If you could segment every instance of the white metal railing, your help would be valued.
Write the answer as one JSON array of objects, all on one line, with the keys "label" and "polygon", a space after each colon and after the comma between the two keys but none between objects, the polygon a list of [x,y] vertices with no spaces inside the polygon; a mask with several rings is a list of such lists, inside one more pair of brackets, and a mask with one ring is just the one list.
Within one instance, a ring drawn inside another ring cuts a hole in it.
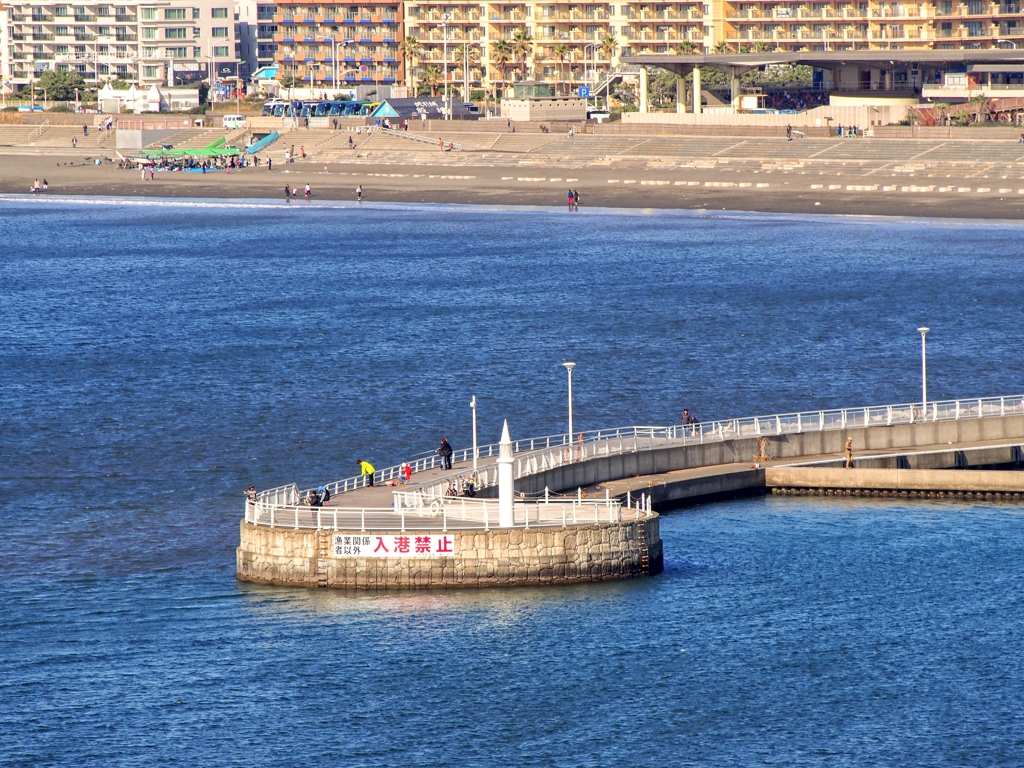
[{"label": "white metal railing", "polygon": [[[515,478],[521,478],[566,464],[600,457],[660,448],[755,437],[882,426],[1024,414],[1024,394],[1000,397],[978,398],[929,402],[926,407],[916,403],[799,412],[710,421],[691,425],[657,426],[634,426],[578,432],[572,440],[567,433],[513,441],[513,450],[516,455]],[[463,482],[473,481],[477,490],[497,485],[497,471],[494,465],[483,465],[474,475],[471,469],[465,468],[425,483],[405,486],[406,491],[414,491],[429,500],[448,496],[450,486],[461,488]],[[298,490],[294,483],[260,492],[257,497],[262,504],[273,504],[283,497],[293,504],[313,489]],[[414,474],[441,467],[441,458],[435,453],[417,455],[408,462]],[[366,478],[356,476],[326,484],[332,496],[368,485]],[[375,482],[399,481],[401,464],[375,471]],[[498,443],[478,447],[479,458],[489,458],[499,455]],[[454,451],[453,462],[472,461],[472,448]]]},{"label": "white metal railing", "polygon": [[[435,500],[426,506],[417,506],[418,498],[412,495],[409,506],[397,503],[393,508],[312,507],[298,504],[274,505],[246,501],[245,506],[245,520],[252,524],[274,528],[360,531],[455,530],[488,530],[499,527],[499,503],[497,499],[450,498]],[[644,495],[631,499],[626,507],[618,499],[562,499],[539,501],[514,501],[512,527],[527,529],[534,527],[558,527],[638,521],[654,516],[650,497]]]}]

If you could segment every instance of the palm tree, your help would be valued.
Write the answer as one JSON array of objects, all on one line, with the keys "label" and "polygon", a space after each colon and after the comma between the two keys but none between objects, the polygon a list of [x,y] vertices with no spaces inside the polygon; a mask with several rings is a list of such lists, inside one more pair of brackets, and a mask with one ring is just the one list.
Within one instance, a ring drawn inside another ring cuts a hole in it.
[{"label": "palm tree", "polygon": [[976,109],[976,122],[980,123],[988,120],[990,109],[990,103],[987,97],[982,94],[978,94],[969,99],[968,104],[972,106]]},{"label": "palm tree", "polygon": [[766,42],[762,41],[757,41],[752,47],[753,52],[760,53],[764,53],[769,51],[769,46]]},{"label": "palm tree", "polygon": [[598,47],[599,49],[610,61],[618,45],[617,38],[611,34],[607,34],[601,41]]},{"label": "palm tree", "polygon": [[[563,43],[559,43],[553,47],[551,52],[554,57],[558,59],[559,64],[558,81],[562,80],[563,71],[565,59],[569,53],[569,47]],[[556,82],[556,93],[557,91],[557,84]]]},{"label": "palm tree", "polygon": [[[508,67],[514,56],[514,52],[510,43],[504,40],[499,40],[491,46],[491,59],[495,66],[499,69],[500,77],[500,81],[504,84]],[[497,83],[495,83],[495,97],[497,100]]]},{"label": "palm tree", "polygon": [[678,55],[690,55],[697,52],[697,47],[693,42],[686,40],[677,45],[675,50]]},{"label": "palm tree", "polygon": [[423,70],[421,74],[421,79],[422,83],[430,88],[432,97],[436,97],[436,91],[438,86],[442,79],[441,71],[436,66],[430,65]]},{"label": "palm tree", "polygon": [[[414,60],[422,50],[422,46],[418,40],[412,36],[407,36],[399,45],[399,51],[403,57],[405,63],[406,73],[406,84],[410,89],[414,89],[414,84],[412,78],[413,72]],[[413,92],[415,96],[415,90]]]},{"label": "palm tree", "polygon": [[727,54],[732,53],[732,48],[726,41],[721,41],[715,45],[713,49],[714,53],[719,54]]},{"label": "palm tree", "polygon": [[467,43],[465,43],[456,47],[455,52],[457,64],[456,71],[461,71],[463,82],[464,80],[464,101],[470,101],[470,74],[469,70],[477,56],[477,50]]},{"label": "palm tree", "polygon": [[935,102],[933,105],[933,109],[938,115],[942,125],[946,125],[947,123],[948,113],[950,108],[950,104],[945,102]]},{"label": "palm tree", "polygon": [[514,54],[522,62],[521,67],[521,73],[522,79],[526,80],[526,68],[528,56],[532,54],[534,42],[528,29],[523,28],[516,31],[511,42],[511,46]]}]

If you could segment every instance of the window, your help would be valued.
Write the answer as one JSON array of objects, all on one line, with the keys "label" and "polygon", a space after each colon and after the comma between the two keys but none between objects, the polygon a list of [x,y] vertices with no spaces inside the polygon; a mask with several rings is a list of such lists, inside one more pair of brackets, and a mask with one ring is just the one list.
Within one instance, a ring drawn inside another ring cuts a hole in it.
[{"label": "window", "polygon": [[224,19],[228,18],[227,8],[212,8],[212,18],[219,19]]},{"label": "window", "polygon": [[212,30],[212,36],[215,38],[228,38],[228,27],[213,27]]},{"label": "window", "polygon": [[202,57],[202,48],[198,46],[193,46],[193,58],[198,59]]},{"label": "window", "polygon": [[157,50],[155,47],[151,47],[147,46],[142,48],[142,54],[143,58],[157,58]]},{"label": "window", "polygon": [[56,45],[56,53],[59,55],[67,55],[69,52],[69,46],[65,45]]},{"label": "window", "polygon": [[141,8],[141,18],[144,20],[156,20],[156,9],[152,8]]},{"label": "window", "polygon": [[68,7],[64,6],[56,6],[54,12],[54,16],[70,16]]},{"label": "window", "polygon": [[164,14],[164,20],[185,20],[185,9],[181,8],[166,8]]},{"label": "window", "polygon": [[188,47],[177,47],[175,48],[165,48],[165,58],[188,58]]},{"label": "window", "polygon": [[102,17],[108,17],[112,15],[110,6],[97,6],[96,15]]},{"label": "window", "polygon": [[192,20],[196,20],[200,19],[200,9],[198,8],[193,8],[192,11]]},{"label": "window", "polygon": [[98,34],[102,36],[108,36],[112,34],[110,26],[100,26],[98,30]]},{"label": "window", "polygon": [[213,49],[214,53],[214,57],[228,57],[229,53],[228,54],[229,48],[226,46],[215,46]]},{"label": "window", "polygon": [[156,28],[152,27],[144,27],[142,30],[142,37],[144,40],[155,39],[156,35]]},{"label": "window", "polygon": [[67,26],[57,26],[55,29],[55,35],[60,36],[66,36],[69,34]]},{"label": "window", "polygon": [[199,27],[194,27],[193,30],[193,38],[197,39],[201,37],[201,28]]},{"label": "window", "polygon": [[184,28],[167,28],[165,31],[165,39],[185,39],[187,30]]},{"label": "window", "polygon": [[159,72],[159,68],[155,66],[144,66],[143,69],[144,77],[152,79],[160,76]]}]

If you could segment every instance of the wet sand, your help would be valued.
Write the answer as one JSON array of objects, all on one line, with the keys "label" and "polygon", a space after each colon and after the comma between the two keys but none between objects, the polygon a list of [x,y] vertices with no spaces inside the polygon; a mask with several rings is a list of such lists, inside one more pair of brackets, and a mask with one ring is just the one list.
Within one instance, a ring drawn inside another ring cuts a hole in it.
[{"label": "wet sand", "polygon": [[547,206],[566,207],[566,191],[570,186],[580,191],[581,207],[729,210],[759,212],[1006,219],[1024,219],[1024,182],[991,180],[979,188],[977,179],[948,177],[938,181],[901,178],[867,180],[846,176],[842,170],[757,172],[746,169],[651,168],[649,163],[619,164],[615,169],[548,164],[525,167],[515,158],[475,166],[472,156],[464,156],[456,163],[435,153],[412,153],[384,158],[362,157],[346,162],[328,161],[328,174],[323,173],[324,160],[301,160],[286,166],[275,159],[274,169],[252,168],[226,173],[156,172],[154,181],[142,181],[138,171],[119,170],[112,164],[97,166],[86,160],[89,155],[14,149],[0,155],[0,193],[28,193],[35,178],[48,180],[48,195],[136,196],[283,200],[285,185],[311,188],[314,199],[355,200],[355,187],[362,184],[364,201]]}]

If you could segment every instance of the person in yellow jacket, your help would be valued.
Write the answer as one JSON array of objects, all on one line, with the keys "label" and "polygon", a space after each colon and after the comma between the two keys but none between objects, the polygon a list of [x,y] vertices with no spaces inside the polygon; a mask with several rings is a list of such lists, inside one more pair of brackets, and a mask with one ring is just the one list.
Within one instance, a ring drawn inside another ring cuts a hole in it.
[{"label": "person in yellow jacket", "polygon": [[375,469],[373,465],[368,462],[361,460],[357,460],[361,470],[361,476],[368,476],[367,485],[373,488],[374,482],[374,475]]}]

